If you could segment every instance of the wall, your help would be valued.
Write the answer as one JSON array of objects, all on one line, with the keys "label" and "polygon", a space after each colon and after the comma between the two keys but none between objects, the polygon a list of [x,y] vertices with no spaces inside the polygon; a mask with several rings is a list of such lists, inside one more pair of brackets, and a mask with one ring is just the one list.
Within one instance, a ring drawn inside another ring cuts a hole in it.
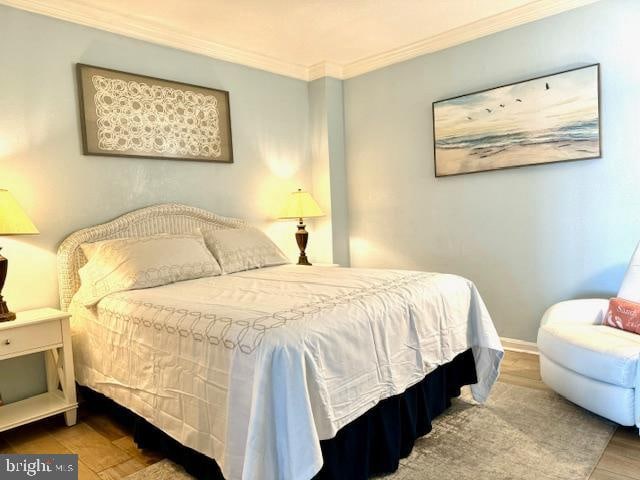
[{"label": "wall", "polygon": [[343,81],[328,77],[324,79],[325,83],[327,116],[327,135],[329,146],[328,150],[330,162],[330,181],[332,205],[332,233],[333,261],[343,266],[350,266],[349,237],[348,200],[345,148],[344,114]]},{"label": "wall", "polygon": [[[312,165],[312,173],[313,195],[325,213],[325,217],[315,219],[313,223],[314,233],[310,236],[309,253],[311,260],[327,263],[336,263],[343,266],[349,266],[349,248],[347,186],[345,165],[344,136],[343,81],[329,77],[324,77],[309,83],[310,141],[310,149]],[[328,248],[318,249],[317,243]]]},{"label": "wall", "polygon": [[[284,194],[299,187],[310,188],[309,121],[307,83],[238,65],[219,61],[0,6],[0,187],[10,189],[42,233],[37,237],[2,237],[3,254],[11,261],[4,294],[12,310],[58,305],[55,257],[58,244],[72,231],[108,220],[130,210],[161,202],[179,202],[197,206],[225,215],[245,218],[262,227],[293,257],[297,251],[293,235],[296,222],[273,222]],[[74,66],[77,61],[230,91],[231,114],[235,160],[234,165],[184,161],[82,156]],[[42,376],[30,382],[15,382],[11,371],[40,372],[41,358],[40,354],[31,360],[16,360],[0,363],[0,391],[7,402],[43,388]]]},{"label": "wall", "polygon": [[[640,3],[636,0],[607,0],[376,71],[344,82],[346,147],[352,266],[391,267],[450,272],[468,277],[478,285],[501,335],[534,342],[540,316],[549,305],[568,298],[614,295],[640,234],[640,176],[638,118],[640,102],[640,61],[634,51],[640,43]],[[446,98],[595,62],[601,62],[602,143],[604,156],[599,159],[434,179],[431,103]]]}]

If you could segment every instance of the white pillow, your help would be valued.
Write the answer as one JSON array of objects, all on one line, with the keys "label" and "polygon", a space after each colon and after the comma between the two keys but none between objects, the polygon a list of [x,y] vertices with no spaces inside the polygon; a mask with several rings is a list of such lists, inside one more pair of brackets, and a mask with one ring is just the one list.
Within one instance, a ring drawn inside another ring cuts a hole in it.
[{"label": "white pillow", "polygon": [[111,240],[107,240],[105,241],[101,241],[90,243],[84,243],[80,245],[81,249],[85,256],[87,260],[91,260],[100,245],[110,241]]},{"label": "white pillow", "polygon": [[179,281],[211,276],[222,274],[220,267],[207,248],[201,235],[158,235],[146,237],[117,239],[99,242],[86,265],[79,270],[81,286],[78,292],[78,299],[84,306],[92,306],[109,294],[123,291],[160,286]]},{"label": "white pillow", "polygon": [[640,245],[639,243],[632,257],[623,281],[617,296],[621,298],[635,302],[640,302]]},{"label": "white pillow", "polygon": [[[110,240],[104,240],[95,242],[85,243],[81,243],[80,247],[85,256],[87,261],[91,259],[100,246],[113,242],[114,238]],[[159,233],[152,236],[147,236],[150,238],[155,238],[165,236],[174,236],[175,238],[176,234],[163,233]],[[198,229],[188,234],[197,236],[201,235],[200,230]],[[129,239],[134,239],[132,238],[126,238]]]},{"label": "white pillow", "polygon": [[223,273],[232,273],[245,270],[289,263],[289,259],[285,255],[264,233],[255,228],[249,227],[245,228],[202,231],[207,246],[216,258],[222,269]]}]

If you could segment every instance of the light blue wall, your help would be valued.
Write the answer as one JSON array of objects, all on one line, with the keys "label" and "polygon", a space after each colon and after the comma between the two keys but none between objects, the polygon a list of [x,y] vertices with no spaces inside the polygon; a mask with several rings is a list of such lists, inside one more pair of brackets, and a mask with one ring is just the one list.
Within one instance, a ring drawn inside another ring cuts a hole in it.
[{"label": "light blue wall", "polygon": [[[640,237],[640,60],[636,52],[640,43],[640,3],[636,0],[604,0],[598,3],[350,79],[344,83],[346,148],[352,265],[408,268],[458,273],[472,279],[481,290],[501,336],[535,341],[538,320],[546,308],[557,301],[578,297],[609,296],[616,292],[628,259]],[[601,63],[602,159],[557,164],[434,179],[431,103],[446,98],[595,62]]]},{"label": "light blue wall", "polygon": [[310,139],[310,149],[312,160],[313,195],[328,216],[316,220],[313,226],[317,229],[312,238],[314,244],[310,244],[310,256],[318,250],[314,247],[317,237],[321,237],[321,245],[331,245],[322,261],[349,267],[349,245],[347,192],[345,162],[343,92],[343,81],[329,77],[323,77],[309,83]]},{"label": "light blue wall", "polygon": [[[37,225],[42,235],[35,237],[6,237],[0,239],[4,255],[11,260],[4,296],[14,310],[58,304],[55,256],[58,244],[72,231],[106,221],[130,210],[156,203],[174,201],[202,207],[220,214],[244,218],[265,228],[288,251],[296,251],[293,224],[272,222],[282,196],[299,186],[307,189],[311,182],[308,146],[308,94],[306,82],[147,43],[6,7],[0,5],[0,187],[11,190]],[[229,91],[235,160],[233,165],[183,161],[82,156],[74,65],[76,61],[221,89]],[[43,380],[24,374],[23,383],[16,384],[14,372],[37,371],[41,361],[38,355],[28,362],[0,363],[0,392],[7,401],[43,389]]]},{"label": "light blue wall", "polygon": [[327,135],[329,142],[330,178],[332,209],[332,230],[333,261],[343,266],[350,266],[348,205],[345,148],[344,115],[343,81],[330,77],[326,77],[325,82],[327,113]]}]

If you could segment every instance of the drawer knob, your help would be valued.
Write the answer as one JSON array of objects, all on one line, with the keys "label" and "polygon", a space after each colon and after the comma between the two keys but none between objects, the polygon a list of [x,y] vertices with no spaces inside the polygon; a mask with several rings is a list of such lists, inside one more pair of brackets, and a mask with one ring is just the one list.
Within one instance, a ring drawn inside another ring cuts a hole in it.
[{"label": "drawer knob", "polygon": [[12,342],[8,339],[7,338],[4,342],[5,345],[10,345],[11,343]]}]

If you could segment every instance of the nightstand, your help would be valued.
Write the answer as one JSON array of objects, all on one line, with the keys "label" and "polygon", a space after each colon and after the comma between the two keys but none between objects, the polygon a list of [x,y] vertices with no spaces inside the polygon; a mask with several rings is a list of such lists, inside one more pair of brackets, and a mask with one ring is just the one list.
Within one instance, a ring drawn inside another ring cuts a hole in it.
[{"label": "nightstand", "polygon": [[17,320],[0,323],[0,360],[41,352],[45,353],[47,392],[23,400],[0,406],[0,432],[57,414],[64,413],[66,424],[70,426],[76,424],[77,408],[74,371],[69,320],[70,314],[54,309],[46,308],[17,313]]}]

